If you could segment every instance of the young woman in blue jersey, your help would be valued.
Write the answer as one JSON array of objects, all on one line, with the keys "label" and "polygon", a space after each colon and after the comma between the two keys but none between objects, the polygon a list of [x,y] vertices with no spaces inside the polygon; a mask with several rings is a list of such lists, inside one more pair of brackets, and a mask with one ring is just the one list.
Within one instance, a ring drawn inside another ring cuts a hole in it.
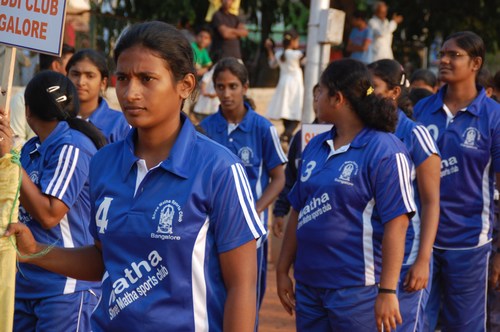
[{"label": "young woman in blue jersey", "polygon": [[[404,254],[405,238],[409,219],[415,211],[410,176],[411,160],[402,142],[389,132],[394,130],[397,120],[396,106],[390,101],[374,94],[367,67],[357,60],[345,59],[332,62],[321,75],[318,102],[318,120],[334,124],[331,131],[315,136],[303,151],[299,177],[289,196],[292,207],[277,268],[277,289],[282,304],[287,312],[296,311],[297,331],[351,331],[394,330],[401,320],[396,292]],[[294,263],[295,290],[288,272]]]},{"label": "young woman in blue jersey", "polygon": [[104,57],[96,51],[91,49],[83,49],[74,54],[70,59],[66,67],[67,75],[76,86],[81,106],[79,116],[95,125],[105,136],[109,143],[124,139],[129,131],[130,127],[122,113],[109,107],[107,101],[102,97],[107,88],[109,77],[109,71]]},{"label": "young woman in blue jersey", "polygon": [[[484,62],[485,56],[485,47],[481,38],[472,31],[453,33],[445,41],[439,53],[439,79],[446,84],[434,95],[420,101],[414,108],[415,118],[425,125],[435,140],[441,153],[440,218],[433,253],[433,277],[431,293],[426,310],[430,331],[435,328],[441,301],[442,311],[442,331],[486,331],[486,288],[491,241],[494,208],[493,204],[494,182],[500,171],[500,105],[486,97],[484,89],[475,84],[476,77]],[[492,281],[496,283],[500,270],[500,256],[493,259]]]},{"label": "young woman in blue jersey", "polygon": [[[225,146],[241,159],[247,172],[251,190],[256,201],[255,206],[267,230],[268,207],[279,194],[285,184],[284,165],[286,161],[286,156],[282,149],[276,129],[270,121],[256,113],[249,104],[243,100],[248,87],[248,73],[244,65],[235,58],[224,58],[217,63],[213,76],[214,86],[220,102],[219,111],[203,120],[200,125],[208,137]],[[258,303],[261,304],[264,296],[266,282],[267,260],[267,242],[264,238],[258,245],[259,282],[258,291]]]},{"label": "young woman in blue jersey", "polygon": [[[102,298],[92,316],[92,331],[254,331],[256,318],[256,239],[266,234],[256,212],[243,165],[231,152],[199,133],[181,111],[184,100],[189,97],[196,85],[193,55],[190,44],[177,29],[163,22],[148,22],[131,26],[121,35],[114,53],[117,64],[117,95],[127,120],[133,128],[125,140],[107,146],[94,156],[90,169],[91,223],[90,230],[95,240],[95,245],[70,251],[55,247],[44,256],[27,259],[33,264],[74,277],[102,281]],[[26,254],[36,253],[47,247],[33,242],[29,232],[22,225],[12,224],[6,234],[16,234],[20,252]]]},{"label": "young woman in blue jersey", "polygon": [[403,324],[397,331],[424,331],[424,311],[429,295],[431,283],[429,279],[432,250],[438,225],[439,217],[440,158],[435,142],[425,127],[411,120],[413,107],[409,99],[408,82],[403,68],[396,60],[384,59],[369,64],[368,67],[372,75],[373,86],[376,94],[394,101],[398,106],[398,121],[395,134],[405,145],[413,162],[412,179],[417,212],[412,219],[407,232],[405,253],[398,290],[398,296]]},{"label": "young woman in blue jersey", "polygon": [[[46,245],[56,244],[68,248],[76,248],[93,243],[89,230],[90,210],[90,202],[88,182],[90,160],[94,153],[105,144],[105,138],[94,126],[76,117],[79,108],[77,91],[71,81],[62,74],[51,71],[44,71],[35,76],[28,84],[25,91],[26,113],[27,122],[37,135],[26,143],[21,151],[22,179],[20,198],[19,220],[30,229],[37,241]],[[90,331],[90,316],[97,302],[100,284],[68,278],[63,276],[29,264],[20,264],[16,282],[16,293],[14,331]],[[0,158],[13,147],[10,139],[10,130],[5,114],[0,115]]]}]

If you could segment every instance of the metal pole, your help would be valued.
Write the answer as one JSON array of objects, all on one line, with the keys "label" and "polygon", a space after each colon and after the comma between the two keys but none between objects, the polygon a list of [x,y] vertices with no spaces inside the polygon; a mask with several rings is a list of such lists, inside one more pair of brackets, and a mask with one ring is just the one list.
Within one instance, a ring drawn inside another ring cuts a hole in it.
[{"label": "metal pole", "polygon": [[322,69],[322,62],[329,60],[329,47],[324,47],[323,51],[317,39],[319,31],[320,13],[323,9],[328,9],[330,4],[330,0],[311,0],[310,13],[308,25],[308,33],[306,53],[307,59],[304,77],[304,88],[305,86],[302,120],[303,123],[311,123],[315,117],[312,106],[313,100],[312,89],[314,85],[318,83],[320,72]]}]

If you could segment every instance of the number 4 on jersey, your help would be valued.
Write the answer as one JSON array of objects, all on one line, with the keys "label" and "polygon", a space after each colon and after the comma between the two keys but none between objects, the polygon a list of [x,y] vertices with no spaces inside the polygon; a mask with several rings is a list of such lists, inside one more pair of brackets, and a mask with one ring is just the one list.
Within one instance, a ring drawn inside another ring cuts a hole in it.
[{"label": "number 4 on jersey", "polygon": [[114,199],[106,196],[101,204],[100,204],[95,217],[97,227],[99,227],[99,233],[104,234],[108,224],[108,217],[107,217],[111,202]]}]

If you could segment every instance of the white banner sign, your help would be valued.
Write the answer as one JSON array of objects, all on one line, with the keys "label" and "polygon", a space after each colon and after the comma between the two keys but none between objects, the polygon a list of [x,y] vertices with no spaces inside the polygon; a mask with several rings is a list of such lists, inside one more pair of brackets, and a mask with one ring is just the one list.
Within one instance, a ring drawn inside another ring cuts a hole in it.
[{"label": "white banner sign", "polygon": [[60,55],[64,26],[66,6],[66,0],[0,0],[0,43],[16,47],[24,48],[44,53],[55,55]]},{"label": "white banner sign", "polygon": [[301,137],[302,143],[302,149],[303,151],[305,147],[313,137],[317,135],[325,132],[330,130],[331,129],[333,125],[331,124],[303,124],[302,127]]}]

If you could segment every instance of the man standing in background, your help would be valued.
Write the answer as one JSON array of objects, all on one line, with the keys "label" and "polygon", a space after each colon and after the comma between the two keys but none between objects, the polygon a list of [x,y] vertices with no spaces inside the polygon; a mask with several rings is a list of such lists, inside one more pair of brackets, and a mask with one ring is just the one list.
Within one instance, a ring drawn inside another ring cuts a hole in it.
[{"label": "man standing in background", "polygon": [[390,22],[387,18],[388,8],[385,2],[381,1],[377,1],[374,5],[374,16],[369,20],[368,25],[372,29],[374,38],[373,45],[373,62],[382,59],[394,59],[392,48],[393,32],[397,29],[397,25],[403,21],[403,16],[401,15],[394,14]]},{"label": "man standing in background", "polygon": [[233,0],[223,0],[221,8],[213,15],[211,24],[213,31],[213,40],[211,48],[211,56],[214,61],[215,62],[225,57],[233,57],[241,59],[240,38],[248,36],[248,31],[242,21],[235,15],[230,12],[230,10]]}]

